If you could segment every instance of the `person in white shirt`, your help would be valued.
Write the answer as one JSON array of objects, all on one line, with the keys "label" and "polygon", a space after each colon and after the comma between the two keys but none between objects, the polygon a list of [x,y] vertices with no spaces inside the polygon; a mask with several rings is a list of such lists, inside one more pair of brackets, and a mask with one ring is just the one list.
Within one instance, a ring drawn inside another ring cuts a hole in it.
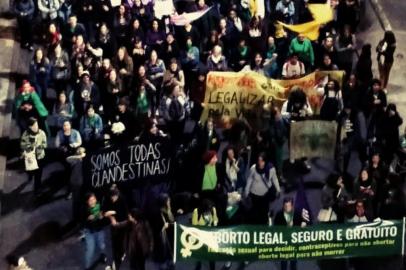
[{"label": "person in white shirt", "polygon": [[268,220],[269,206],[270,202],[280,195],[280,191],[281,191],[275,167],[271,163],[266,161],[265,153],[259,153],[256,164],[251,167],[245,188],[245,197],[249,197],[251,199],[253,212],[255,212],[250,218],[251,224],[267,224]]},{"label": "person in white shirt", "polygon": [[289,60],[284,63],[282,70],[282,77],[285,79],[295,79],[305,75],[305,68],[304,64],[300,61],[298,59],[298,55],[296,54],[292,54],[289,59]]},{"label": "person in white shirt", "polygon": [[365,209],[364,202],[360,200],[358,202],[357,200],[355,207],[356,213],[352,218],[347,220],[347,222],[352,223],[359,223],[368,222],[368,217],[367,219]]}]

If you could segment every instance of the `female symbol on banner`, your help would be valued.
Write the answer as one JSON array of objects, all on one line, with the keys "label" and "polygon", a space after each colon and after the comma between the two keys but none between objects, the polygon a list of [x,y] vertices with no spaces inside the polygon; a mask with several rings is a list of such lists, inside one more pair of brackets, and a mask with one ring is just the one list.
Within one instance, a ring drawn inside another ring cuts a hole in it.
[{"label": "female symbol on banner", "polygon": [[181,243],[183,247],[181,250],[181,253],[184,258],[190,257],[192,254],[191,250],[196,250],[200,249],[203,245],[203,242],[199,240],[198,232],[195,231],[190,228],[186,228],[182,226],[180,227],[183,227],[183,231],[181,235]]}]

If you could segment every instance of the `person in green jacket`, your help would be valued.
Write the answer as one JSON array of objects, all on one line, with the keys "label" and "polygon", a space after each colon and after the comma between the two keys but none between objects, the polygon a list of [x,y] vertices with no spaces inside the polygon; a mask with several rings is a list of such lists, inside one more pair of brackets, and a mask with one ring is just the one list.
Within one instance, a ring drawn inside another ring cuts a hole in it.
[{"label": "person in green jacket", "polygon": [[202,187],[202,191],[213,191],[217,189],[218,187],[218,178],[216,164],[218,160],[217,157],[217,153],[214,151],[207,151],[203,158],[205,163],[203,177]]},{"label": "person in green jacket", "polygon": [[46,119],[48,115],[48,111],[38,95],[35,90],[27,80],[24,80],[21,87],[18,89],[18,93],[15,99],[14,114],[16,118],[18,126],[19,126],[22,134],[28,127],[28,120],[30,117],[34,117],[38,119],[39,126],[48,134],[48,128],[46,123]]},{"label": "person in green jacket", "polygon": [[313,48],[311,41],[302,34],[299,34],[296,38],[292,39],[289,49],[289,54],[293,54],[294,53],[298,54],[299,58],[299,60],[303,62],[305,64],[306,70],[308,73],[314,65],[314,60],[315,60]]},{"label": "person in green jacket", "polygon": [[204,165],[201,172],[200,176],[202,181],[200,196],[201,199],[208,199],[214,203],[218,213],[219,220],[225,221],[226,219],[227,195],[224,189],[224,173],[220,166],[217,162],[217,152],[212,150],[206,152],[203,157]]}]

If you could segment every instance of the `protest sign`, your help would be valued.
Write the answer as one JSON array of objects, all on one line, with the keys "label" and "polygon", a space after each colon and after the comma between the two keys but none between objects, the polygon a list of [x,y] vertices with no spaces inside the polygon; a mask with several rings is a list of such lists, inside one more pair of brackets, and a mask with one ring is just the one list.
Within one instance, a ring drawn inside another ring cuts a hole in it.
[{"label": "protest sign", "polygon": [[265,104],[275,100],[283,100],[284,96],[284,88],[277,84],[272,80],[268,80],[266,77],[254,72],[243,73],[229,72],[210,72],[207,77],[205,98],[204,102],[205,106],[201,118],[203,122],[209,117],[220,119],[224,116],[228,116],[231,118],[240,118],[253,119],[257,118],[257,111]]},{"label": "protest sign", "polygon": [[261,226],[246,225],[222,228],[208,227],[191,227],[175,224],[175,260],[241,261],[274,260],[299,260],[358,257],[400,255],[404,253],[404,232],[405,220],[391,221],[379,220],[373,223],[321,224],[307,227]]},{"label": "protest sign", "polygon": [[174,5],[173,0],[156,0],[153,2],[153,6],[155,18],[159,19],[160,20],[165,16],[169,16],[175,13],[176,11]]},{"label": "protest sign", "polygon": [[220,120],[224,117],[235,118],[246,118],[254,127],[256,122],[263,114],[263,105],[271,101],[275,104],[281,106],[284,101],[288,98],[290,91],[293,86],[298,86],[304,90],[314,111],[317,112],[321,105],[322,95],[324,92],[324,85],[329,78],[338,80],[341,88],[344,71],[317,71],[298,79],[286,80],[274,80],[254,72],[210,72],[207,77],[206,84],[206,90],[204,102],[204,108],[200,121],[205,122],[208,117],[212,117],[216,120]]},{"label": "protest sign", "polygon": [[295,122],[291,123],[290,142],[290,159],[299,159],[305,157],[309,158],[318,157],[329,159],[334,159],[335,148],[337,135],[337,123],[328,121],[316,120],[306,120],[308,121]]},{"label": "protest sign", "polygon": [[87,156],[84,162],[84,177],[85,185],[95,188],[99,188],[113,184],[132,186],[140,185],[146,181],[157,182],[168,181],[171,165],[171,159],[168,141],[163,138],[157,138],[146,141],[141,141],[137,143],[121,147],[114,147],[105,149]]}]

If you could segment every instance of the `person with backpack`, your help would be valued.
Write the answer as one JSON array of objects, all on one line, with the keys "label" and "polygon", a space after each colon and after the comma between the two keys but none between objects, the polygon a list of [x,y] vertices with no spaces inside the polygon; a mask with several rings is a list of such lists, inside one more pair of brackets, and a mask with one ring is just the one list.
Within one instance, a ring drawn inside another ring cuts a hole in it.
[{"label": "person with backpack", "polygon": [[294,53],[290,56],[290,57],[288,61],[285,62],[282,69],[282,78],[285,79],[296,79],[301,77],[305,75],[305,68],[304,64],[300,61],[299,62],[298,54]]},{"label": "person with backpack", "polygon": [[166,97],[164,96],[161,101],[160,114],[164,121],[167,127],[168,131],[175,143],[179,143],[182,136],[186,118],[189,113],[189,107],[188,100],[186,96],[177,83],[172,86],[171,94]]},{"label": "person with backpack", "polygon": [[340,89],[338,81],[334,80],[329,80],[325,88],[322,105],[320,111],[320,117],[322,120],[331,121],[336,120],[340,112],[343,108],[343,104],[342,93]]}]

